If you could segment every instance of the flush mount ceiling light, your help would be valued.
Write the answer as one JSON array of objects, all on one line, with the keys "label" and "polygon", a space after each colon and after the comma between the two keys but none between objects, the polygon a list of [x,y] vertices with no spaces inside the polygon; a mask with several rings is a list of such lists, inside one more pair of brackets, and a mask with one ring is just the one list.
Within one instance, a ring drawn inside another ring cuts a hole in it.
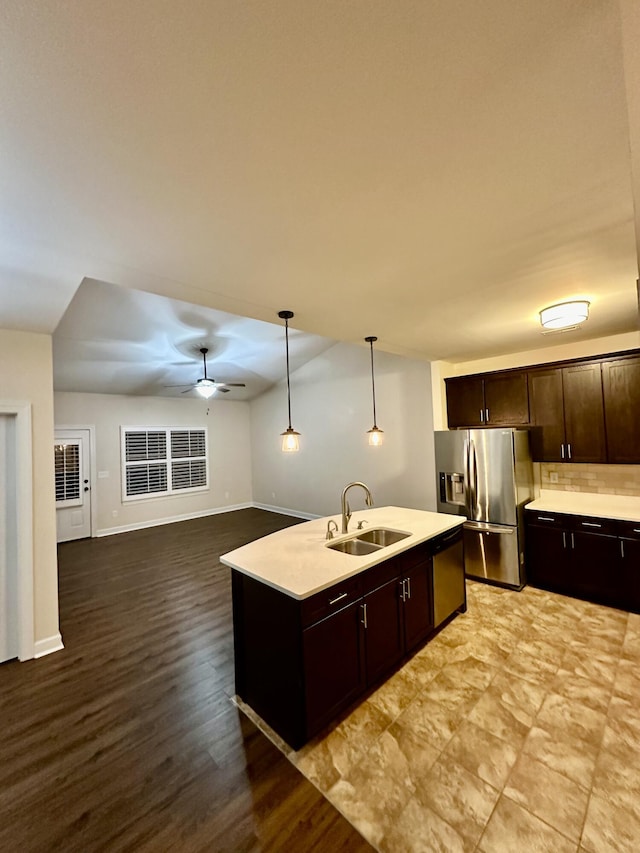
[{"label": "flush mount ceiling light", "polygon": [[288,428],[281,434],[282,438],[282,443],[281,448],[283,452],[294,452],[299,450],[299,443],[298,438],[300,434],[292,428],[291,419],[290,371],[289,362],[288,321],[294,317],[293,312],[285,310],[278,312],[278,317],[285,320],[286,354],[287,389],[288,409]]},{"label": "flush mount ceiling light", "polygon": [[590,302],[586,300],[575,300],[567,302],[556,304],[543,309],[539,313],[541,325],[547,330],[566,330],[575,328],[588,319]]},{"label": "flush mount ceiling light", "polygon": [[372,391],[373,409],[373,427],[367,432],[369,439],[369,445],[374,446],[380,446],[383,441],[383,431],[379,429],[376,423],[376,410],[375,387],[373,348],[373,343],[378,340],[376,336],[369,336],[364,339],[364,341],[370,344],[371,362]]}]

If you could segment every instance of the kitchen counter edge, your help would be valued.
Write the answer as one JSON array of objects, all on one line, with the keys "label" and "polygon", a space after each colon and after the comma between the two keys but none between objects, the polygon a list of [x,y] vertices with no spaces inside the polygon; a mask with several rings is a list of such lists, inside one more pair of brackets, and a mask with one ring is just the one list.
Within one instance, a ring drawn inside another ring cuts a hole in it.
[{"label": "kitchen counter edge", "polygon": [[549,490],[542,490],[539,498],[526,505],[525,509],[531,511],[554,512],[563,514],[599,517],[636,522],[640,522],[640,496],[601,494],[582,492],[565,492]]},{"label": "kitchen counter edge", "polygon": [[425,542],[462,525],[467,518],[462,516],[390,506],[354,512],[351,519],[352,530],[346,534],[337,534],[332,543],[355,537],[357,521],[363,520],[367,522],[365,530],[383,527],[410,533],[407,538],[367,555],[357,556],[334,551],[326,547],[328,543],[325,538],[327,523],[330,519],[339,521],[339,516],[328,516],[289,527],[251,542],[220,557],[222,563],[298,600],[303,600]]}]

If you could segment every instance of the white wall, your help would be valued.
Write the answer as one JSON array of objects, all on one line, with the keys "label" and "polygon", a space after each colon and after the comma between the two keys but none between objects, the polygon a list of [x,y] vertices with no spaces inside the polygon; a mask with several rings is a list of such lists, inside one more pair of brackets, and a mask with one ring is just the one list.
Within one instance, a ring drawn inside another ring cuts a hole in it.
[{"label": "white wall", "polygon": [[[366,432],[373,424],[369,347],[339,343],[292,374],[292,426],[302,434],[299,453],[282,453],[279,434],[287,427],[286,383],[282,383],[251,402],[251,429],[254,502],[316,515],[339,514],[341,490],[349,481],[362,480],[371,488],[376,505],[399,505],[417,508],[435,509],[435,469],[433,453],[430,364],[375,351],[377,422],[386,435],[383,445],[377,448],[368,446]],[[363,507],[364,495],[354,492],[350,501],[354,509]]]},{"label": "white wall", "polygon": [[44,646],[59,633],[54,478],[53,453],[53,398],[51,337],[47,335],[0,329],[0,397],[4,401],[23,401],[31,404],[33,472],[33,531],[34,641]]},{"label": "white wall", "polygon": [[[108,472],[108,478],[97,478],[94,497],[97,501],[97,534],[101,535],[124,528],[129,529],[164,520],[205,515],[210,511],[227,506],[231,507],[251,502],[250,411],[248,403],[239,401],[214,401],[57,392],[55,396],[55,426],[96,425],[96,467],[99,472]],[[192,426],[208,428],[210,491],[147,499],[123,503],[121,497],[120,426]]]},{"label": "white wall", "polygon": [[623,334],[572,343],[561,335],[549,337],[554,343],[543,349],[538,349],[478,360],[458,363],[434,362],[432,368],[435,429],[447,429],[445,378],[452,376],[459,376],[527,366],[623,351],[640,347],[640,332],[632,332]]}]

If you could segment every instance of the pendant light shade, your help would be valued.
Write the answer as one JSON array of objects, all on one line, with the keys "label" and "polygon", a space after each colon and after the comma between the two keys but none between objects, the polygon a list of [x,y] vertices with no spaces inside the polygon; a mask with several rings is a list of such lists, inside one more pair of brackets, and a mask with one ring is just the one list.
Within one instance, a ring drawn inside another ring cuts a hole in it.
[{"label": "pendant light shade", "polygon": [[374,372],[373,343],[377,340],[377,336],[369,336],[364,339],[370,345],[371,363],[372,390],[373,412],[373,427],[367,431],[369,446],[381,446],[384,434],[382,430],[378,428],[376,421],[375,377]]},{"label": "pendant light shade", "polygon": [[590,302],[586,300],[577,300],[553,305],[542,309],[539,313],[541,325],[546,329],[551,330],[556,330],[573,328],[579,325],[588,319]]},{"label": "pendant light shade", "polygon": [[288,327],[288,321],[294,317],[293,312],[285,310],[278,312],[279,319],[285,319],[286,358],[287,386],[288,414],[288,428],[281,434],[282,438],[282,443],[281,448],[283,452],[295,452],[299,450],[299,443],[298,439],[300,434],[292,428],[291,419],[291,405],[290,382]]}]

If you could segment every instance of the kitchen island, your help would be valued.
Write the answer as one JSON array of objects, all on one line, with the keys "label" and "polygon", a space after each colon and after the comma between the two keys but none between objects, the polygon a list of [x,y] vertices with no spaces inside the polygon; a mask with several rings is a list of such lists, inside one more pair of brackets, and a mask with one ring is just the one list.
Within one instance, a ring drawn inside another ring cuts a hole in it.
[{"label": "kitchen island", "polygon": [[[382,507],[353,513],[349,532],[326,539],[329,517],[303,523],[255,541],[223,556],[221,561],[232,568],[236,693],[285,740],[297,749],[358,698],[389,675],[427,641],[432,632],[455,613],[466,609],[461,527],[464,517],[395,507]],[[366,543],[351,554],[341,551],[356,540]]]}]

